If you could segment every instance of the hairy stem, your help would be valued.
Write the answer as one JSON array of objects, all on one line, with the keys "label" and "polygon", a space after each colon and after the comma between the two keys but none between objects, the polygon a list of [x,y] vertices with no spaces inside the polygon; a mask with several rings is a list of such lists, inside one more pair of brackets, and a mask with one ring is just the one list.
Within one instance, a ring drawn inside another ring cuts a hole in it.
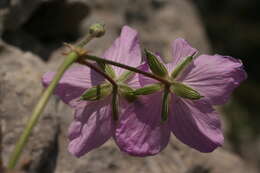
[{"label": "hairy stem", "polygon": [[95,56],[89,55],[83,55],[85,56],[81,56],[80,58],[84,58],[90,60],[97,61],[95,62],[100,62],[113,65],[116,66],[132,71],[143,75],[154,79],[161,82],[166,85],[171,85],[171,83],[165,79],[148,72],[145,72],[134,67],[133,67],[123,64],[116,62],[106,59]]}]

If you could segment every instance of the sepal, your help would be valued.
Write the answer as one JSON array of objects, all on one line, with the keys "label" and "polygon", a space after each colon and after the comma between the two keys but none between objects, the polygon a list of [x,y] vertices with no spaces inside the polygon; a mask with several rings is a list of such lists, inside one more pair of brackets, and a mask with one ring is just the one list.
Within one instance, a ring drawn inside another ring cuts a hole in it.
[{"label": "sepal", "polygon": [[135,72],[134,72],[127,70],[123,72],[123,74],[119,77],[117,81],[120,82],[124,83],[125,82],[130,79],[135,75]]},{"label": "sepal", "polygon": [[192,100],[196,100],[201,98],[204,97],[200,95],[200,93],[188,86],[179,82],[174,82],[171,86],[170,88],[172,92],[176,94],[176,95],[181,97],[184,98],[190,99]]},{"label": "sepal", "polygon": [[152,72],[157,75],[161,77],[166,77],[168,74],[168,72],[165,66],[158,60],[156,55],[155,55],[151,52],[145,49],[145,53],[147,61],[148,64]]},{"label": "sepal", "polygon": [[171,75],[172,78],[174,79],[178,77],[191,62],[193,61],[194,57],[194,56],[196,52],[190,56],[188,56],[185,58],[184,59],[184,60],[177,65]]},{"label": "sepal", "polygon": [[98,85],[87,90],[82,94],[80,98],[83,100],[93,101],[101,99],[111,94],[112,90],[112,86],[109,84],[100,84],[102,85]]},{"label": "sepal", "polygon": [[158,83],[159,84],[155,84],[144,86],[146,87],[136,89],[133,93],[135,95],[148,95],[161,90],[163,87],[163,85]]},{"label": "sepal", "polygon": [[111,66],[107,64],[101,62],[97,62],[98,65],[103,71],[104,72],[112,78],[114,79],[116,76],[115,72]]},{"label": "sepal", "polygon": [[130,87],[126,85],[121,84],[120,86],[119,84],[119,94],[124,97],[127,101],[132,102],[135,100],[136,100],[137,97],[134,95],[134,89],[133,89]]}]

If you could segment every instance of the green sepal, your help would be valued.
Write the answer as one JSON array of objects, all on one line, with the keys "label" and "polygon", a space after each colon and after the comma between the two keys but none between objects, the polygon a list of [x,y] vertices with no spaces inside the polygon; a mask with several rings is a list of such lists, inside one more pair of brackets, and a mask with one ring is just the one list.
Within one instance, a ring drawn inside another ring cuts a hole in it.
[{"label": "green sepal", "polygon": [[169,104],[171,93],[170,95],[170,91],[168,88],[164,90],[162,101],[163,101],[162,104],[161,120],[161,122],[163,122],[167,121],[169,112]]},{"label": "green sepal", "polygon": [[136,97],[133,93],[134,91],[135,90],[130,87],[126,85],[120,84],[119,87],[119,94],[124,97],[127,101],[132,102],[137,99],[137,95]]},{"label": "green sepal", "polygon": [[184,70],[193,60],[194,58],[194,56],[196,52],[192,55],[190,56],[188,56],[185,58],[184,59],[181,63],[178,64],[172,73],[171,76],[173,79],[177,78]]},{"label": "green sepal", "polygon": [[93,101],[101,99],[111,94],[112,90],[112,86],[109,84],[100,84],[102,85],[98,85],[87,90],[82,94],[80,98],[83,100]]},{"label": "green sepal", "polygon": [[148,95],[161,90],[163,87],[163,85],[162,85],[158,83],[159,84],[155,84],[144,86],[146,87],[136,89],[133,93],[135,95]]},{"label": "green sepal", "polygon": [[118,107],[118,103],[119,105],[118,100],[118,89],[117,87],[113,87],[112,96],[112,106],[111,104],[112,108],[112,112],[113,120],[117,121],[118,119],[118,112],[119,114]]},{"label": "green sepal", "polygon": [[165,66],[158,60],[156,55],[155,55],[151,52],[145,49],[145,51],[147,62],[152,72],[157,75],[161,77],[166,77],[168,74],[168,72]]},{"label": "green sepal", "polygon": [[189,99],[194,100],[196,100],[201,98],[204,97],[200,95],[200,93],[188,86],[184,84],[178,82],[174,82],[171,86],[171,91],[177,95],[178,96]]},{"label": "green sepal", "polygon": [[97,63],[102,70],[108,75],[112,78],[114,79],[116,76],[114,69],[109,65],[101,62],[97,62]]},{"label": "green sepal", "polygon": [[119,82],[123,82],[121,83],[125,82],[130,79],[135,75],[135,72],[134,72],[127,70],[125,71],[124,71],[122,75],[119,77],[117,81]]}]

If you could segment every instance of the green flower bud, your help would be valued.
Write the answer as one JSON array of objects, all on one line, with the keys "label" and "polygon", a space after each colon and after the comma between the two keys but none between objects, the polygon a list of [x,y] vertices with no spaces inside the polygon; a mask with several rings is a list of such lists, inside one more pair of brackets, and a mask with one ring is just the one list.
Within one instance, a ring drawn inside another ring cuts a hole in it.
[{"label": "green flower bud", "polygon": [[146,95],[151,94],[158,91],[162,89],[164,87],[160,84],[154,84],[152,85],[148,85],[142,88],[140,88],[136,89],[133,93],[135,95]]},{"label": "green flower bud", "polygon": [[162,107],[161,118],[161,122],[163,122],[167,121],[169,112],[169,103],[171,94],[170,93],[169,89],[165,89],[164,91],[163,98]]},{"label": "green flower bud", "polygon": [[168,72],[165,66],[157,59],[156,55],[155,55],[151,52],[147,50],[145,50],[145,52],[148,64],[152,72],[157,75],[161,77],[166,77],[168,74]]},{"label": "green flower bud", "polygon": [[97,62],[97,63],[102,70],[108,75],[112,78],[114,79],[116,76],[114,69],[109,65],[101,62]]},{"label": "green flower bud", "polygon": [[105,31],[104,24],[103,24],[95,23],[97,24],[92,24],[89,28],[89,32],[92,36],[96,37],[100,37],[104,35],[105,33]]},{"label": "green flower bud", "polygon": [[184,70],[193,60],[195,53],[194,54],[185,58],[184,59],[182,62],[178,64],[172,73],[171,76],[173,79],[177,78],[177,76],[179,76]]},{"label": "green flower bud", "polygon": [[174,82],[171,86],[170,88],[174,94],[175,93],[178,96],[189,99],[194,100],[196,100],[201,98],[204,97],[200,95],[200,93],[188,86],[184,84],[178,82]]},{"label": "green flower bud", "polygon": [[98,85],[89,89],[83,93],[83,95],[81,97],[82,100],[94,101],[97,100],[104,98],[109,95],[111,94],[112,90],[112,86],[109,84],[101,84],[103,85]]},{"label": "green flower bud", "polygon": [[123,84],[119,85],[119,94],[123,96],[124,98],[130,102],[132,102],[138,98],[133,94],[134,91],[135,90],[130,87],[126,85],[121,85]]}]

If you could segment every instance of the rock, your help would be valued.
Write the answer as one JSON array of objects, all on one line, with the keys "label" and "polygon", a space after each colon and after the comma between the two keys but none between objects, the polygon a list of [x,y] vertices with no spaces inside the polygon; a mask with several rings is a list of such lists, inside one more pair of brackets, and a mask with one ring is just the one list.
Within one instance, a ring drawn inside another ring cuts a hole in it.
[{"label": "rock", "polygon": [[[0,46],[0,60],[1,64],[0,73],[0,113],[3,135],[3,157],[5,165],[11,152],[14,148],[14,145],[20,135],[25,124],[42,90],[40,79],[44,69],[44,63],[36,56],[28,52],[22,52],[14,47],[8,46],[2,43]],[[47,172],[53,169],[55,165],[55,159],[51,160],[57,155],[57,137],[59,129],[58,119],[55,113],[55,107],[48,107],[41,119],[39,124],[35,128],[27,146],[24,152],[24,155],[22,159],[22,164],[29,164],[29,172],[39,172],[43,170]]]},{"label": "rock", "polygon": [[11,0],[10,2],[1,8],[0,5],[0,33],[5,41],[20,48],[25,51],[29,50],[36,54],[40,55],[42,59],[48,59],[49,53],[61,46],[62,46],[62,42],[68,42],[75,41],[75,39],[79,37],[78,34],[78,26],[81,20],[87,15],[89,11],[88,6],[82,3],[80,5],[76,2],[72,3],[68,3],[63,0]]},{"label": "rock", "polygon": [[253,173],[254,171],[247,168],[244,162],[238,157],[222,149],[221,149],[209,154],[203,154],[193,150],[181,144],[172,136],[172,139],[168,147],[161,153],[153,157],[139,158],[129,156],[119,151],[119,150],[112,141],[107,142],[105,145],[98,149],[89,153],[83,157],[79,159],[73,157],[68,153],[66,148],[67,144],[64,139],[59,140],[61,148],[57,167],[55,173],[85,173],[96,172],[117,173],[121,172],[132,173],[138,172],[143,173],[147,172],[156,173],[160,172],[167,173],[175,172],[182,173],[221,173],[227,171],[231,173],[242,173],[246,171]]},{"label": "rock", "polygon": [[[60,11],[64,10],[64,3],[69,6],[77,4],[84,9],[89,9],[88,14],[83,18],[71,29],[67,25],[75,19],[64,13],[59,13],[59,10],[54,10],[52,14],[64,14],[57,18],[44,18],[38,10],[34,13],[24,13],[29,14],[23,22],[31,29],[23,31],[28,35],[22,45],[30,46],[27,50],[41,54],[35,50],[35,45],[48,52],[50,59],[47,65],[42,62],[40,58],[28,52],[24,52],[3,43],[0,49],[0,97],[0,112],[4,135],[3,142],[4,148],[3,152],[5,164],[16,141],[42,90],[40,79],[43,72],[55,69],[63,59],[60,55],[64,48],[58,49],[56,45],[61,45],[61,41],[66,37],[59,38],[54,36],[64,27],[64,33],[83,35],[87,26],[94,21],[102,21],[106,22],[107,34],[102,38],[94,41],[86,47],[94,54],[100,55],[113,42],[123,24],[128,24],[137,29],[140,33],[142,45],[154,51],[160,52],[168,57],[170,56],[170,42],[178,37],[183,37],[190,41],[192,45],[204,53],[210,52],[210,47],[208,43],[196,11],[190,1],[186,0],[144,0],[140,1],[134,0],[111,1],[103,0],[68,0],[66,1],[52,1],[37,3],[43,11],[54,5],[61,6]],[[170,144],[164,151],[156,156],[143,158],[132,157],[120,152],[112,140],[108,141],[105,145],[89,153],[78,160],[67,152],[67,135],[68,126],[73,117],[73,111],[53,97],[39,123],[36,127],[25,150],[23,160],[30,160],[27,172],[34,173],[68,173],[123,172],[128,173],[137,172],[166,173],[170,172],[187,173],[211,173],[228,172],[233,173],[252,172],[244,162],[237,156],[223,149],[219,149],[212,153],[208,154],[199,153],[182,144],[172,135]],[[64,19],[58,26],[53,26],[43,32],[38,34],[41,22],[49,24]],[[16,36],[12,33],[7,37],[15,42]],[[17,23],[18,30],[26,29]],[[47,38],[47,42],[42,41],[43,38]]]},{"label": "rock", "polygon": [[[91,11],[88,18],[82,21],[82,28],[86,28],[92,21],[105,21],[106,24],[107,34],[103,37],[90,43],[87,47],[92,53],[101,55],[103,51],[109,47],[114,39],[118,36],[118,33],[122,25],[127,24],[135,28],[139,31],[141,37],[142,45],[170,57],[170,45],[171,41],[178,37],[183,37],[190,41],[193,46],[199,49],[201,53],[206,53],[210,52],[210,47],[204,34],[204,32],[195,10],[189,1],[151,1],[147,0],[141,1],[121,1],[120,5],[115,1],[110,1],[100,0],[89,4]],[[210,154],[203,154],[195,151],[179,143],[173,135],[170,145],[160,154],[154,157],[140,158],[132,157],[120,152],[112,140],[108,142],[100,148],[87,154],[87,155],[79,159],[75,158],[68,153],[67,148],[67,133],[68,125],[71,120],[71,116],[61,119],[65,122],[61,126],[61,135],[59,140],[60,150],[55,173],[68,173],[113,172],[124,172],[128,173],[137,172],[155,172],[201,173],[207,172],[214,173],[225,172],[228,170],[235,173],[239,172],[250,171],[245,164],[239,157],[224,150],[220,149]],[[55,69],[62,60],[59,55],[66,49],[60,49],[53,53],[48,63],[51,69]],[[156,5],[158,3],[161,5]]]},{"label": "rock", "polygon": [[35,1],[21,0],[2,0],[0,4],[0,12],[1,10],[5,10],[7,11],[3,17],[4,20],[3,20],[5,28],[6,29],[11,30],[15,30],[19,28],[22,25],[30,18],[32,14],[41,3],[49,1],[50,0],[39,0]]}]

